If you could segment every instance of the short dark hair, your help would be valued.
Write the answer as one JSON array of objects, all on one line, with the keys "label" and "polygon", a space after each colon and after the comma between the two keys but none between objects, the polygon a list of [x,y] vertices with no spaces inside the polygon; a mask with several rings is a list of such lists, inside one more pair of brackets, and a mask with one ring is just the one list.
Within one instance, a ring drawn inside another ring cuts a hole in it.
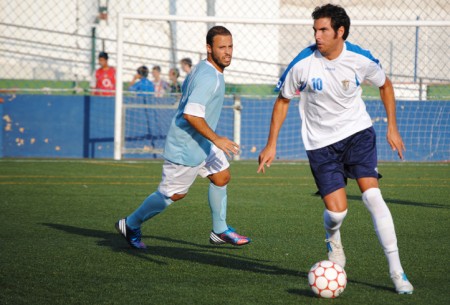
[{"label": "short dark hair", "polygon": [[192,67],[192,60],[189,58],[184,58],[180,60],[181,63],[186,64],[190,67]]},{"label": "short dark hair", "polygon": [[137,69],[137,73],[141,76],[145,78],[147,77],[149,73],[149,69],[145,66],[142,66]]},{"label": "short dark hair", "polygon": [[231,32],[229,30],[222,26],[215,26],[210,29],[209,30],[206,37],[206,43],[211,46],[213,45],[213,38],[217,35],[232,36]]},{"label": "short dark hair", "polygon": [[156,71],[161,72],[161,67],[158,65],[154,65],[156,66],[153,66],[152,70],[158,70]]},{"label": "short dark hair", "polygon": [[331,25],[335,32],[343,25],[344,29],[343,39],[346,40],[349,34],[350,26],[350,19],[345,10],[345,9],[338,5],[328,4],[316,7],[312,14],[312,18],[315,20],[322,18],[331,18]]},{"label": "short dark hair", "polygon": [[109,56],[108,58],[108,53],[107,53],[103,51],[99,53],[98,58],[103,58],[107,60],[108,60]]},{"label": "short dark hair", "polygon": [[168,71],[170,72],[173,71],[178,79],[179,75],[180,77],[180,73],[178,68],[172,68]]}]

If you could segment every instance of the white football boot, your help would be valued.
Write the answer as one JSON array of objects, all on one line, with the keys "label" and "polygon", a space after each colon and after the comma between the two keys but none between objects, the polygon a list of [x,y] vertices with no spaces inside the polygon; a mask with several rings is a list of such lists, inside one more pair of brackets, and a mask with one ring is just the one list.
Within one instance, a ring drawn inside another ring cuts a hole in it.
[{"label": "white football boot", "polygon": [[328,253],[328,260],[329,260],[339,265],[343,268],[345,268],[346,261],[346,257],[343,248],[342,244],[340,240],[335,241],[337,240],[326,239],[325,242],[327,243]]},{"label": "white football boot", "polygon": [[405,273],[401,272],[394,272],[390,275],[394,284],[396,292],[399,294],[412,294],[414,289],[412,285],[409,281]]}]

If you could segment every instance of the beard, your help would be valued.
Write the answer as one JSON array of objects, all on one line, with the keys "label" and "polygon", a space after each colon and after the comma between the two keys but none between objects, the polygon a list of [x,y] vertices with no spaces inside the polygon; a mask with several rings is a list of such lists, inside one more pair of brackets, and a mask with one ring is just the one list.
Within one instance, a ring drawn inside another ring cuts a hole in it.
[{"label": "beard", "polygon": [[231,63],[231,58],[229,62],[227,61],[223,62],[225,61],[221,60],[219,56],[217,56],[213,51],[211,54],[211,57],[215,64],[221,68],[221,69],[225,69],[225,67],[228,67]]}]

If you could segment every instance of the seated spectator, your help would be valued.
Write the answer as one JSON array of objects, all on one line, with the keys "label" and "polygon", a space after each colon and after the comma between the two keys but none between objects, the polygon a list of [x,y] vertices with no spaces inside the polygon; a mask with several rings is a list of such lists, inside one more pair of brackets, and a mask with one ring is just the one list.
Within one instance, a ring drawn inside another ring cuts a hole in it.
[{"label": "seated spectator", "polygon": [[144,92],[148,93],[155,92],[154,84],[147,78],[149,73],[149,69],[145,66],[142,66],[137,69],[137,73],[133,78],[128,89],[130,91],[135,91]]}]

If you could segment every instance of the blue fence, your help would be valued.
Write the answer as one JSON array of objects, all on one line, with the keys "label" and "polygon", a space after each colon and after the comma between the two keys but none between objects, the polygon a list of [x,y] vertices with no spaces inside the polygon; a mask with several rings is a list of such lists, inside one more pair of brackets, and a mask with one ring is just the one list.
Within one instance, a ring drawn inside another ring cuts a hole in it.
[{"label": "blue fence", "polygon": [[[0,133],[0,156],[5,157],[85,158],[113,158],[114,118],[114,99],[109,97],[36,95],[19,95],[15,96],[3,95],[4,103],[0,104],[0,113],[2,120],[2,129]],[[397,101],[397,111],[399,128],[407,148],[405,155],[407,161],[448,161],[450,157],[450,129],[449,125],[450,101]],[[241,159],[256,159],[260,151],[264,146],[267,138],[274,98],[242,98]],[[300,134],[300,121],[298,113],[298,101],[292,100],[287,118],[280,134],[277,152],[277,158],[281,160],[307,160]],[[166,114],[163,121],[158,121],[157,110],[147,111],[145,131],[128,131],[126,137],[128,141],[136,141],[151,140],[154,148],[162,148],[165,137],[165,131],[173,111]],[[378,136],[377,140],[379,160],[384,161],[398,160],[397,154],[391,150],[385,139],[387,124],[383,106],[380,101],[367,101],[366,104]],[[217,132],[229,138],[233,138],[233,109],[224,108]],[[160,158],[160,155],[152,154],[126,155],[129,158]],[[233,99],[228,98],[225,103],[227,107],[233,105]]]}]

